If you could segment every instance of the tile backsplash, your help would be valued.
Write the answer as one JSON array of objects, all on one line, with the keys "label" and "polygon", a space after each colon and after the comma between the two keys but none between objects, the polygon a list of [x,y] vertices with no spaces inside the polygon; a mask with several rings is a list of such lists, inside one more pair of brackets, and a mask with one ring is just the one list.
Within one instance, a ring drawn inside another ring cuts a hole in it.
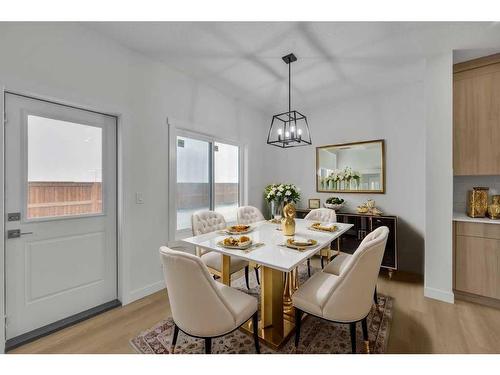
[{"label": "tile backsplash", "polygon": [[489,196],[496,195],[500,195],[500,176],[494,175],[496,176],[454,176],[454,184],[453,203],[454,211],[462,212],[466,211],[467,198],[467,194],[468,190],[472,190],[473,187],[489,187]]}]

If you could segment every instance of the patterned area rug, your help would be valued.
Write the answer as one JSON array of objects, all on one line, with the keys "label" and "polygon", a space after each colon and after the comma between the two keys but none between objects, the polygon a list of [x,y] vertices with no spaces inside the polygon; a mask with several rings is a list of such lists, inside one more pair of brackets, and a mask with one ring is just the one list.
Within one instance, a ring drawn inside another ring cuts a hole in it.
[{"label": "patterned area rug", "polygon": [[[346,354],[351,352],[349,325],[332,323],[309,315],[303,322],[301,330],[300,346],[295,349],[293,335],[286,344],[278,351],[272,349],[261,343],[261,353],[271,354],[275,353],[284,354],[306,353],[311,354]],[[385,352],[389,335],[392,312],[392,299],[382,295],[378,295],[378,307],[373,306],[368,318],[368,324],[370,347],[370,352],[381,354]],[[173,320],[168,318],[130,340],[132,347],[141,354],[172,354],[171,340],[173,332]],[[255,354],[253,338],[239,329],[227,335],[212,340],[212,353],[227,354],[231,353],[240,354]],[[204,354],[204,340],[190,337],[180,331],[174,353],[179,354]],[[260,292],[253,274],[250,280],[251,290],[246,290],[243,277],[232,281],[232,286],[257,297]],[[361,324],[357,324],[357,353],[364,353],[365,349],[362,337]],[[307,270],[304,266],[299,271],[299,278],[301,283],[307,279]]]}]

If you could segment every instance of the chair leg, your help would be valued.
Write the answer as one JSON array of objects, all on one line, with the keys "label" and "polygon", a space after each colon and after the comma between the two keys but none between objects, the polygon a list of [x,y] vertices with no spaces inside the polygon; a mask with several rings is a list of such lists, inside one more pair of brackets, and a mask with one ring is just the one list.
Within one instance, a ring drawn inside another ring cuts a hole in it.
[{"label": "chair leg", "polygon": [[311,271],[310,260],[308,257],[307,261],[308,275],[309,278],[311,275]]},{"label": "chair leg", "polygon": [[211,343],[212,339],[209,337],[210,338],[205,338],[205,353],[207,354],[211,354]]},{"label": "chair leg", "polygon": [[300,336],[301,325],[302,317],[302,311],[299,309],[295,307],[295,347],[297,348],[299,344]]},{"label": "chair leg", "polygon": [[365,317],[361,322],[362,325],[363,337],[364,342],[366,351],[368,353],[370,353],[369,343],[368,332],[367,324],[367,320]]},{"label": "chair leg", "polygon": [[374,293],[374,297],[373,295],[374,301],[375,306],[378,306],[378,300],[377,289],[375,285]]},{"label": "chair leg", "polygon": [[178,336],[179,329],[175,323],[174,324],[174,331],[172,341],[172,347],[175,348]]},{"label": "chair leg", "polygon": [[250,289],[249,282],[249,266],[246,266],[244,271],[245,273],[245,278],[246,286],[248,290]]},{"label": "chair leg", "polygon": [[324,266],[324,258],[321,254],[320,256],[321,260],[321,267],[323,270]]},{"label": "chair leg", "polygon": [[356,322],[352,322],[351,324],[350,322],[350,332],[351,342],[352,354],[356,354]]},{"label": "chair leg", "polygon": [[254,268],[255,272],[256,280],[258,285],[260,285],[259,274],[259,270],[258,268]]},{"label": "chair leg", "polygon": [[260,348],[258,332],[258,312],[255,312],[255,313],[252,317],[253,333],[255,349],[257,354],[260,354]]}]

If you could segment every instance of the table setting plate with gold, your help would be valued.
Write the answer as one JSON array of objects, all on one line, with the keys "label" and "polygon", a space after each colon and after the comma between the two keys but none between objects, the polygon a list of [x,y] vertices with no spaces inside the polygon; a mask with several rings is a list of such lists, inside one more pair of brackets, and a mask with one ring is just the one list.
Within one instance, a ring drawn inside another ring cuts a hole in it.
[{"label": "table setting plate with gold", "polygon": [[252,246],[252,240],[251,238],[247,236],[233,237],[232,236],[224,239],[218,242],[217,245],[225,248],[228,249],[243,250],[247,249]]},{"label": "table setting plate with gold", "polygon": [[237,224],[237,225],[230,226],[225,229],[224,232],[228,233],[226,234],[237,235],[246,234],[252,231],[254,228],[250,225]]},{"label": "table setting plate with gold", "polygon": [[313,239],[297,238],[290,238],[286,240],[285,245],[286,247],[291,248],[297,250],[305,250],[312,247],[316,246],[318,243],[317,241]]},{"label": "table setting plate with gold", "polygon": [[320,222],[316,222],[309,226],[308,229],[316,231],[325,232],[334,232],[338,230],[338,226],[332,223],[327,223],[325,224]]}]

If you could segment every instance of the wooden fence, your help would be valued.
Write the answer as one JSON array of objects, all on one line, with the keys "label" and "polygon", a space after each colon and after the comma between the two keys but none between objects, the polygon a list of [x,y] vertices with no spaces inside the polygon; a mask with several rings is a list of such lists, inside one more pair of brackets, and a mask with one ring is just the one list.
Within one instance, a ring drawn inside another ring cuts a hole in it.
[{"label": "wooden fence", "polygon": [[28,210],[27,217],[30,218],[60,216],[97,213],[102,212],[102,186],[101,182],[29,182],[28,185],[29,190],[28,195]]}]

